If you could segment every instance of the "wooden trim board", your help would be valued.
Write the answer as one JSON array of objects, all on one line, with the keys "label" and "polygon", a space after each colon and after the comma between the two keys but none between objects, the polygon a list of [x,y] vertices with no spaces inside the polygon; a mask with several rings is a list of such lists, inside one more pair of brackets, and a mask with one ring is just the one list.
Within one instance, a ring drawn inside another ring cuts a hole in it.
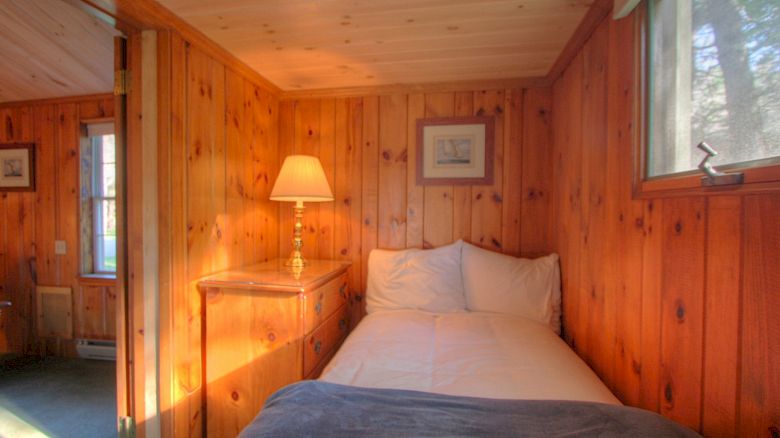
[{"label": "wooden trim board", "polygon": [[563,73],[571,62],[580,52],[587,41],[597,28],[602,22],[604,18],[608,16],[613,7],[613,0],[595,0],[590,9],[580,24],[547,74],[546,79],[551,83],[558,79]]},{"label": "wooden trim board", "polygon": [[332,98],[357,97],[380,95],[426,93],[437,93],[482,90],[492,90],[517,89],[548,86],[552,83],[545,77],[528,77],[512,79],[487,79],[483,80],[410,84],[396,84],[372,86],[306,90],[284,90],[280,97],[282,101],[286,100]]}]

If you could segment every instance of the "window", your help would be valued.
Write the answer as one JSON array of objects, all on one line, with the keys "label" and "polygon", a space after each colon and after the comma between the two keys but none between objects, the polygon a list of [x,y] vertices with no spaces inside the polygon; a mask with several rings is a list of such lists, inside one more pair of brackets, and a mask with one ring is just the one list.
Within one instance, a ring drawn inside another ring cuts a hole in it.
[{"label": "window", "polygon": [[681,173],[696,169],[704,154],[695,147],[704,140],[720,153],[710,162],[717,167],[736,164],[741,167],[774,163],[780,155],[780,0],[648,0],[649,35],[648,114],[648,141],[645,176],[652,177]]},{"label": "window", "polygon": [[82,142],[81,171],[82,272],[86,273],[99,274],[115,273],[117,257],[116,236],[116,149],[112,123],[86,124],[86,136]]}]

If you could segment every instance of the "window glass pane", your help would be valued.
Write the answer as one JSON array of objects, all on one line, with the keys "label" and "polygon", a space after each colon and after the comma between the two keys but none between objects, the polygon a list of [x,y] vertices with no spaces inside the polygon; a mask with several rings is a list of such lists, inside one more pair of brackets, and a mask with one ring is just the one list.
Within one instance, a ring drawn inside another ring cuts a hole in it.
[{"label": "window glass pane", "polygon": [[112,164],[103,164],[102,175],[102,192],[104,196],[109,197],[115,197],[116,195],[115,164],[111,163]]},{"label": "window glass pane", "polygon": [[102,248],[102,259],[100,262],[100,271],[107,272],[116,272],[116,236],[100,236],[99,241]]},{"label": "window glass pane", "polygon": [[103,162],[106,163],[113,163],[116,161],[115,154],[115,135],[106,135],[102,137],[102,142],[103,148],[102,152]]},{"label": "window glass pane", "polygon": [[109,235],[116,235],[116,202],[113,200],[105,200],[101,202],[101,208],[102,212],[101,217],[103,223],[101,228],[102,234]]},{"label": "window glass pane", "polygon": [[114,272],[116,269],[116,201],[112,199],[104,199],[97,202],[98,206],[95,218],[96,225],[95,242],[95,270],[99,272]]},{"label": "window glass pane", "polygon": [[776,0],[653,0],[649,2],[651,59],[650,86],[650,126],[648,174],[652,176],[694,170],[705,155],[694,147],[704,140],[720,153],[712,162],[715,166],[780,156],[780,40],[780,3]]}]

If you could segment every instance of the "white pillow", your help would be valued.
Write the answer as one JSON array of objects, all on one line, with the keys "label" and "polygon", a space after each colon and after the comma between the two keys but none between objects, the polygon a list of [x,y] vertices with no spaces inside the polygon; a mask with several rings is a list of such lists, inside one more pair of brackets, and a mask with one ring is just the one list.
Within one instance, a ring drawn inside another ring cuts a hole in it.
[{"label": "white pillow", "polygon": [[460,312],[466,310],[466,303],[461,272],[461,256],[462,240],[436,249],[426,250],[412,249],[397,251],[375,249],[370,253],[368,261],[367,304],[367,314],[382,310],[414,309],[438,313]]},{"label": "white pillow", "polygon": [[560,334],[561,301],[560,280],[560,273],[557,253],[533,260],[517,258],[489,251],[466,243],[463,247],[462,254],[463,261],[462,268],[468,310],[502,313],[525,317],[550,326],[556,333]]}]

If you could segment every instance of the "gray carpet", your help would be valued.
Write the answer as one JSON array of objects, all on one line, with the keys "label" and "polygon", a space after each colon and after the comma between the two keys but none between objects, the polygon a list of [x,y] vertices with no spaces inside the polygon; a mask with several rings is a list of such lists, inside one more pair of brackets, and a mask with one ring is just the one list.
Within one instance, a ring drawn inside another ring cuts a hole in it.
[{"label": "gray carpet", "polygon": [[25,436],[24,430],[20,431],[21,426],[40,431],[43,435],[53,437],[80,437],[99,438],[116,436],[116,379],[114,362],[78,359],[48,358],[44,359],[23,357],[0,361],[0,437]]}]

